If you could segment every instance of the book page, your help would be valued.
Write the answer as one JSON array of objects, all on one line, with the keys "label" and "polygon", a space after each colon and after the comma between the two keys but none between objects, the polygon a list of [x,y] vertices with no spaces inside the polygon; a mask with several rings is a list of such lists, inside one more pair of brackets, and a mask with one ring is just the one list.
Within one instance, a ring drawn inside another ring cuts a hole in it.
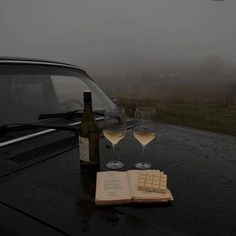
[{"label": "book page", "polygon": [[117,202],[123,203],[130,202],[131,199],[130,194],[127,175],[127,172],[119,171],[105,171],[103,172],[99,172],[97,173],[96,192],[96,204],[99,205],[107,204]]},{"label": "book page", "polygon": [[152,201],[159,201],[161,200],[165,201],[169,200],[173,200],[173,198],[169,190],[165,193],[150,192],[139,190],[138,191],[137,184],[138,174],[145,171],[146,172],[153,171],[151,170],[128,170],[127,173],[129,184],[130,194],[131,198],[135,201],[147,201],[145,200]]}]

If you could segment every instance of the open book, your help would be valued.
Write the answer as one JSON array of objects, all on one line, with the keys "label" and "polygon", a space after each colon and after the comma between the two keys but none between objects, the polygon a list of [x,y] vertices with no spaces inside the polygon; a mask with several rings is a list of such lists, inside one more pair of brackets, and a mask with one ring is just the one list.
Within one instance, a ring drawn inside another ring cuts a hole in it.
[{"label": "open book", "polygon": [[97,173],[96,192],[96,197],[95,201],[96,205],[108,205],[123,204],[131,202],[140,202],[144,203],[153,202],[163,202],[172,201],[173,197],[169,189],[164,193],[150,192],[138,190],[137,185],[138,174],[142,172],[149,170],[130,170],[125,172],[123,171],[106,171]]}]

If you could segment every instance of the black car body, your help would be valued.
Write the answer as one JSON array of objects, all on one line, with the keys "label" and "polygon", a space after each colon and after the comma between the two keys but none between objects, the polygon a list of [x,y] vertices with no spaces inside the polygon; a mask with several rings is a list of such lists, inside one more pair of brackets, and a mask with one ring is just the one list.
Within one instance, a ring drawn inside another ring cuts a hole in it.
[{"label": "black car body", "polygon": [[[82,118],[83,108],[83,91],[88,89],[92,91],[93,101],[93,109],[100,112],[95,119],[98,121],[103,119],[102,112],[107,109],[113,108],[115,105],[103,92],[89,76],[85,71],[75,66],[57,62],[27,59],[0,58],[0,107],[1,111],[0,120],[0,177],[5,176],[40,161],[49,158],[59,152],[77,145],[76,135],[73,132],[54,128],[54,126],[79,126]],[[32,124],[32,127],[21,127],[22,124]],[[61,116],[52,116],[55,114],[61,114]],[[10,129],[3,129],[6,127]]]},{"label": "black car body", "polygon": [[[83,113],[83,91],[88,89],[92,91],[94,110],[101,112],[95,117],[98,123],[103,120],[103,111],[107,109],[114,108],[115,104],[109,99],[84,70],[72,65],[57,62],[28,59],[6,58],[0,58],[0,168],[0,184],[4,185],[5,181],[46,161],[53,158],[74,150],[78,155],[75,159],[79,160],[78,143],[78,134],[66,129],[66,127],[79,127]],[[34,235],[45,235],[58,233],[58,230],[52,230],[50,226],[45,228],[46,223],[41,224],[39,219],[34,219],[33,214],[28,214],[15,207],[16,200],[12,205],[0,200],[0,215],[1,219],[0,226],[0,235],[16,234],[25,235],[34,232]],[[9,197],[13,196],[9,193]]]},{"label": "black car body", "polygon": [[[153,168],[164,170],[168,175],[168,185],[174,197],[173,203],[144,204],[131,204],[116,206],[95,206],[96,172],[83,172],[80,164],[78,142],[78,135],[74,132],[79,126],[83,109],[82,98],[82,91],[89,88],[93,93],[93,105],[99,125],[103,119],[102,111],[115,106],[112,102],[97,86],[84,71],[76,67],[65,64],[45,61],[12,59],[4,59],[0,60],[0,176],[0,236],[13,235],[51,235],[106,235],[235,235],[236,204],[234,200],[236,195],[235,167],[236,139],[234,137],[172,125],[160,124],[158,130],[158,139],[154,140],[146,156],[153,163]],[[126,136],[119,148],[119,157],[125,164],[125,169],[133,169],[135,164],[140,158],[140,146],[133,137],[133,133],[128,131]],[[112,149],[106,139],[100,139],[100,169],[105,170],[104,164],[111,160]],[[54,86],[53,79],[60,81],[58,87]],[[75,85],[81,80],[82,87]],[[74,85],[68,87],[68,82]]]}]

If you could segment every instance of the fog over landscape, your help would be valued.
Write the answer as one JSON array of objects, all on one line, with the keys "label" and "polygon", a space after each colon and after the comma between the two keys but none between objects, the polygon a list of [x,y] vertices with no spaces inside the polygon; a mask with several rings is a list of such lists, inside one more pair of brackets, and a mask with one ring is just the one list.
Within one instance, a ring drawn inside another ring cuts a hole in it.
[{"label": "fog over landscape", "polygon": [[11,56],[20,56],[59,60],[79,65],[94,73],[119,73],[136,70],[141,67],[151,69],[167,63],[182,65],[186,63],[200,63],[210,55],[217,55],[229,62],[236,63],[235,47],[236,33],[234,25],[236,18],[235,14],[236,4],[235,0],[216,1],[212,0],[124,0],[117,1],[111,0],[71,0],[67,1],[59,0],[43,0],[39,1],[25,0],[18,1],[14,0],[0,0],[0,30],[1,34],[0,55]]},{"label": "fog over landscape", "polygon": [[[75,64],[85,69],[111,97],[118,97],[128,107],[133,105],[122,99],[154,100],[159,105],[165,102],[164,112],[166,117],[176,113],[176,107],[170,111],[168,106],[175,104],[181,105],[181,109],[186,110],[185,104],[191,104],[193,110],[200,105],[220,106],[224,110],[227,106],[226,117],[231,117],[229,123],[231,127],[234,123],[236,96],[236,31],[235,27],[236,17],[236,0],[121,0],[117,1],[113,0],[43,0],[39,1],[25,0],[0,0],[0,56],[10,56],[48,59]],[[199,114],[205,114],[203,124],[210,117],[220,111],[214,111],[206,115],[202,109]],[[197,120],[201,119],[192,109],[191,113]],[[183,124],[174,120],[168,120],[175,123]],[[140,101],[135,101],[135,105],[140,105]],[[208,106],[205,111],[210,111]],[[197,123],[194,127],[200,127]]]}]

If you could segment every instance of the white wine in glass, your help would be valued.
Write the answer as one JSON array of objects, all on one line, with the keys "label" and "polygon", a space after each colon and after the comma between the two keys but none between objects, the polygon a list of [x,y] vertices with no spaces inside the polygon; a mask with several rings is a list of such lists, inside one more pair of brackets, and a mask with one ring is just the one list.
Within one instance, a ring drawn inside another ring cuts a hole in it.
[{"label": "white wine in glass", "polygon": [[134,136],[142,146],[143,150],[143,153],[141,162],[135,164],[135,167],[139,169],[147,169],[151,168],[151,164],[147,162],[144,161],[145,147],[146,149],[147,144],[151,142],[156,136],[156,131],[157,127],[156,120],[156,109],[152,107],[138,107],[136,110],[134,120]]},{"label": "white wine in glass", "polygon": [[114,155],[114,160],[107,163],[105,166],[110,169],[119,169],[123,167],[124,165],[121,161],[117,160],[117,154],[116,147],[119,142],[125,137],[126,133],[127,126],[126,125],[126,118],[125,111],[123,107],[117,107],[116,109],[108,111],[106,111],[104,115],[103,132],[104,136],[112,143]]},{"label": "white wine in glass", "polygon": [[103,133],[106,138],[113,144],[118,144],[118,142],[122,140],[125,137],[126,133],[125,131],[110,131],[104,130]]},{"label": "white wine in glass", "polygon": [[142,145],[146,145],[150,142],[155,138],[156,134],[155,132],[146,132],[138,131],[134,131],[134,136],[141,144]]}]

